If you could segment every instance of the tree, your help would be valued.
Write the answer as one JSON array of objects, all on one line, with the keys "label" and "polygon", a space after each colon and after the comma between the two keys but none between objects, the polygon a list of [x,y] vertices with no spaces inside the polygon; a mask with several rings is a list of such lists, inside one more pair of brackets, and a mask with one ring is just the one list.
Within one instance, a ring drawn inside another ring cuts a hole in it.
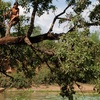
[{"label": "tree", "polygon": [[90,14],[90,20],[93,22],[97,22],[100,26],[100,10],[99,12],[100,6],[100,1],[98,0],[99,4],[97,5],[96,6]]},{"label": "tree", "polygon": [[5,32],[4,23],[5,17],[3,17],[3,13],[8,9],[9,9],[10,5],[11,6],[9,2],[4,2],[0,1],[0,37],[1,37],[5,36]]},{"label": "tree", "polygon": [[[26,13],[31,11],[30,10],[30,6],[31,8],[32,6],[33,10],[31,13],[30,22],[28,29],[26,28],[27,31],[21,36],[13,36],[0,38],[0,45],[23,45],[27,44],[29,49],[30,47],[32,51],[30,53],[33,51],[41,62],[45,62],[48,67],[49,69],[50,67],[51,72],[56,74],[55,78],[57,83],[61,86],[61,94],[62,96],[66,96],[70,99],[68,100],[73,100],[73,95],[75,92],[73,86],[73,84],[77,84],[77,81],[82,82],[86,82],[90,80],[88,79],[96,79],[100,76],[100,72],[99,67],[100,65],[98,57],[100,57],[99,46],[99,44],[97,44],[91,40],[89,36],[90,32],[89,31],[89,27],[93,25],[100,25],[99,20],[95,20],[93,16],[95,13],[95,16],[99,17],[95,11],[97,11],[98,7],[93,10],[90,14],[91,20],[91,22],[86,22],[84,17],[83,19],[81,13],[92,3],[88,0],[65,0],[67,1],[66,8],[59,14],[55,16],[53,21],[49,29],[46,33],[37,35],[36,36],[34,35],[36,30],[35,25],[35,19],[36,15],[40,16],[44,14],[45,10],[47,12],[51,9],[56,10],[56,6],[53,5],[53,0],[47,0],[49,1],[43,0],[28,0],[30,1],[24,0],[19,0],[21,6],[23,7],[27,7]],[[56,20],[60,20],[60,24],[62,22],[68,21],[71,25],[68,31],[64,33],[65,32],[61,33],[58,34],[53,32],[53,29],[56,22]],[[51,48],[42,47],[38,45],[40,43],[45,40],[54,40],[54,44],[50,46]],[[66,13],[67,16],[67,12],[68,8],[73,8],[73,10],[75,14],[72,13],[64,18],[60,16]],[[25,60],[30,60],[30,57],[27,56]],[[25,51],[22,55],[22,52],[21,55],[26,56]],[[84,29],[81,33],[80,29]],[[35,43],[39,43],[36,46]],[[29,75],[29,71],[25,71],[28,73]]]}]

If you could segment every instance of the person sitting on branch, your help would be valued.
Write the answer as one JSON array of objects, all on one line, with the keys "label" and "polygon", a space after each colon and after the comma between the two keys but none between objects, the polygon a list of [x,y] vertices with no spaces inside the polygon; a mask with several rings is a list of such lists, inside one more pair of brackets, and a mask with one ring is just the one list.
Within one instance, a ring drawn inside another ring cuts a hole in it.
[{"label": "person sitting on branch", "polygon": [[[19,21],[19,13],[18,2],[15,2],[13,7],[5,14],[4,13],[5,18],[7,15],[10,17],[9,25],[8,23],[8,28],[6,32],[6,34],[7,36],[10,32],[10,28],[14,25],[16,25]],[[10,15],[11,16],[9,16],[9,15]]]}]

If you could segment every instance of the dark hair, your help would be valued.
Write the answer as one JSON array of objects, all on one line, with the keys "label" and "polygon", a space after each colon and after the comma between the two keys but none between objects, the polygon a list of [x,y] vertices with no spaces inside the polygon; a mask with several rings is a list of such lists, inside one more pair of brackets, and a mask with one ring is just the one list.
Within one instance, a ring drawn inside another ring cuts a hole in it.
[{"label": "dark hair", "polygon": [[15,2],[14,5],[18,5],[18,2]]}]

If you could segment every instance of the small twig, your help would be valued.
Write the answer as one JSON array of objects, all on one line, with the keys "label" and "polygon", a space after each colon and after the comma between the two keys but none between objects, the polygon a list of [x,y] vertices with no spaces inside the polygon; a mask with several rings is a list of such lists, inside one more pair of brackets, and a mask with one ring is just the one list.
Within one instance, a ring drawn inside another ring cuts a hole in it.
[{"label": "small twig", "polygon": [[66,18],[58,17],[58,19],[63,19],[64,20],[71,21],[71,19]]},{"label": "small twig", "polygon": [[13,80],[14,78],[6,73],[5,71],[1,71],[0,69],[1,74],[2,73]]},{"label": "small twig", "polygon": [[46,65],[47,65],[51,72],[52,74],[54,71],[50,66],[47,61],[45,61]]}]

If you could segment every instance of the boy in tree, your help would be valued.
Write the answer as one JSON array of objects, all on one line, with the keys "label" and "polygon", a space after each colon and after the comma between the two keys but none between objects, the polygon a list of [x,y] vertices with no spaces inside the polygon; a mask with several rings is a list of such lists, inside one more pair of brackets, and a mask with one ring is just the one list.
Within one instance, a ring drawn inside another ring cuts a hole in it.
[{"label": "boy in tree", "polygon": [[4,13],[5,18],[8,14],[8,17],[10,14],[10,19],[6,33],[6,35],[9,35],[11,26],[12,26],[18,23],[19,21],[19,13],[18,2],[15,2],[13,7],[5,14]]}]

